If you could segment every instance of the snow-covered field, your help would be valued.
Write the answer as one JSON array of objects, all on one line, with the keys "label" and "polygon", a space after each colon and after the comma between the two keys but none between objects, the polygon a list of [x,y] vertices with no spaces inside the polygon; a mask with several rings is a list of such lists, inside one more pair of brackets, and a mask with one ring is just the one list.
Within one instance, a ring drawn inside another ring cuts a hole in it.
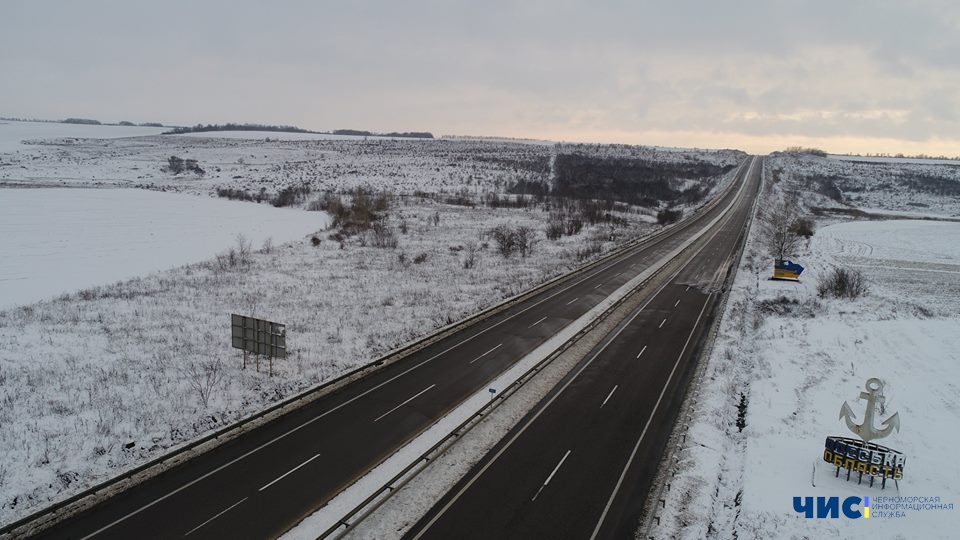
[{"label": "snow-covered field", "polygon": [[845,161],[854,161],[880,163],[905,164],[921,164],[925,165],[940,164],[960,166],[960,159],[944,159],[922,158],[894,157],[866,156],[844,155],[827,155],[831,159],[835,159]]},{"label": "snow-covered field", "polygon": [[[305,140],[283,140],[282,134],[270,132],[239,132],[236,139],[217,134],[141,137],[125,139],[75,139],[64,136],[23,145],[27,149],[16,154],[0,154],[0,185],[31,185],[38,186],[87,185],[142,188],[210,195],[222,188],[246,191],[254,195],[263,189],[269,196],[288,186],[308,186],[314,191],[340,191],[363,186],[406,194],[417,192],[478,195],[505,191],[519,181],[548,181],[557,146],[471,139],[418,140],[375,138],[332,138],[311,136]],[[668,163],[698,161],[724,166],[735,165],[745,154],[732,151],[680,151],[621,145],[563,145],[561,150],[596,156],[637,158]],[[170,156],[196,160],[205,173],[202,177],[191,173],[173,175],[163,170]]]},{"label": "snow-covered field", "polygon": [[132,189],[50,189],[0,189],[0,253],[8,254],[0,259],[0,309],[31,303],[65,293],[205,260],[235,245],[238,233],[258,247],[268,238],[278,244],[300,239],[327,226],[328,219],[324,213],[274,208],[270,206]]},{"label": "snow-covered field", "polygon": [[[6,257],[2,260],[36,261],[37,267],[85,275],[98,281],[67,282],[58,277],[36,276],[52,286],[43,295],[84,287],[81,291],[0,311],[0,495],[0,523],[6,523],[251,414],[275,402],[366,363],[382,353],[577,266],[629,238],[652,230],[656,209],[634,207],[612,211],[617,221],[584,226],[581,232],[550,241],[544,233],[551,209],[543,205],[521,208],[450,205],[447,198],[478,201],[484,194],[503,194],[520,181],[548,181],[555,146],[468,140],[278,140],[272,132],[261,139],[164,136],[82,139],[57,132],[0,157],[0,199],[6,226],[21,232],[4,235],[4,250],[53,258]],[[323,226],[321,213],[210,199],[221,188],[273,195],[284,188],[304,186],[313,190],[300,208],[329,190],[340,194],[359,186],[395,194],[385,226],[396,236],[396,248],[374,248],[367,233],[344,238],[332,230],[304,235]],[[286,323],[289,358],[276,364],[274,376],[240,369],[240,354],[229,347],[227,320],[232,311]],[[570,151],[669,162],[699,160],[722,166],[734,165],[744,154],[727,151],[664,152],[648,147],[569,145]],[[488,231],[498,224],[530,227],[537,240],[529,257],[499,255]],[[197,160],[206,174],[173,174],[162,169],[171,155]],[[22,186],[139,187],[181,195],[98,189],[23,190]],[[85,261],[136,273],[163,270],[110,284],[121,277],[79,264]],[[253,216],[262,223],[282,215],[284,233],[237,224]],[[240,231],[251,240],[253,251],[239,256],[233,238]],[[17,278],[34,273],[15,261],[3,271]],[[141,268],[133,263],[158,250],[165,256]],[[179,260],[168,256],[173,250],[188,252],[194,244],[203,247]],[[731,174],[712,186],[721,190]],[[466,264],[474,245],[475,264]],[[273,236],[272,247],[259,239]],[[175,248],[166,238],[177,236]]]},{"label": "snow-covered field", "polygon": [[[799,283],[769,281],[771,260],[761,248],[758,227],[754,227],[709,361],[705,366],[698,396],[692,403],[693,420],[678,453],[677,476],[667,476],[671,486],[663,492],[667,507],[658,511],[662,523],[642,532],[658,538],[956,538],[957,510],[905,510],[905,517],[891,519],[874,516],[870,519],[807,519],[793,510],[793,497],[827,497],[868,496],[939,497],[942,504],[960,504],[960,464],[957,460],[960,378],[960,223],[898,220],[821,224],[814,237],[792,258],[807,267]],[[821,460],[825,436],[854,436],[837,416],[844,401],[848,401],[861,423],[866,401],[858,396],[871,376],[885,381],[885,415],[899,412],[901,430],[878,442],[906,453],[904,477],[897,485],[890,481],[884,491],[834,477],[835,469]],[[817,280],[834,266],[862,270],[871,286],[868,295],[855,301],[817,298]],[[745,428],[740,432],[736,425],[741,394],[746,398]],[[775,191],[797,186],[776,186]],[[948,199],[941,208],[953,207]]]},{"label": "snow-covered field", "polygon": [[412,138],[371,136],[345,135],[321,133],[309,133],[266,131],[254,131],[245,130],[241,131],[215,131],[188,133],[176,135],[178,137],[194,137],[215,139],[220,138],[228,139],[273,140],[293,141],[310,140],[336,140],[359,141],[372,138],[388,140],[421,140]]},{"label": "snow-covered field", "polygon": [[49,122],[32,122],[0,121],[0,154],[29,150],[30,146],[21,142],[43,139],[60,138],[85,138],[108,139],[156,135],[170,129],[163,127],[119,126],[97,125],[69,124]]},{"label": "snow-covered field", "polygon": [[845,208],[849,206],[900,212],[909,211],[948,216],[960,216],[960,161],[947,160],[871,159],[862,158],[840,159],[807,155],[777,153],[768,158],[768,166],[774,178],[783,180],[791,184],[791,189],[799,189],[816,198],[816,205]]},{"label": "snow-covered field", "polygon": [[[351,240],[344,249],[325,232],[316,248],[308,238],[251,255],[249,263],[231,267],[207,261],[0,312],[0,429],[0,439],[8,442],[0,466],[0,521],[6,522],[53,497],[105,479],[204,433],[240,419],[269,404],[363,364],[394,347],[512,295],[579,264],[583,246],[595,240],[607,250],[614,245],[603,228],[553,242],[541,241],[531,257],[503,259],[488,243],[485,233],[492,224],[506,222],[540,228],[546,215],[503,209],[473,209],[425,203],[394,209],[392,220],[408,224],[396,249],[364,247]],[[229,313],[247,313],[287,324],[289,359],[275,364],[275,376],[240,369],[239,353],[229,348]],[[474,240],[480,247],[475,268],[464,269],[464,244]],[[636,234],[645,226],[638,224],[615,235]],[[206,373],[216,374],[210,387]]]}]

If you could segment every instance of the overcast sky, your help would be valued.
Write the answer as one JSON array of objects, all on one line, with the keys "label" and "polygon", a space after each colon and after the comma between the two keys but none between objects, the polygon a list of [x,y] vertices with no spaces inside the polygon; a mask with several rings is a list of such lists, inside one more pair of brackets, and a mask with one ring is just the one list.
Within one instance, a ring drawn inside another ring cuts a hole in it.
[{"label": "overcast sky", "polygon": [[580,141],[737,148],[764,153],[793,145],[813,145],[835,152],[894,152],[960,155],[960,4],[954,0],[902,1],[602,1],[380,1],[62,2],[6,0],[0,7],[0,115],[54,119],[76,117],[185,125],[229,122],[291,124],[311,129],[423,130],[441,134],[494,135]]}]

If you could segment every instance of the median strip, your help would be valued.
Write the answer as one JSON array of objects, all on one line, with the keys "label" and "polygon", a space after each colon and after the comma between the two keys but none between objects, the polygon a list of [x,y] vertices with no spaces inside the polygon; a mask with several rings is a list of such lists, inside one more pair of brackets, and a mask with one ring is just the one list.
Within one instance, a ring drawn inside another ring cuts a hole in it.
[{"label": "median strip", "polygon": [[588,311],[515,364],[488,385],[493,394],[486,388],[478,391],[436,422],[419,436],[400,449],[288,533],[289,538],[315,538],[319,530],[321,538],[344,534],[378,507],[395,492],[447,449],[454,440],[460,437],[520,386],[525,383],[561,352],[668,264],[712,230],[735,207],[748,183],[744,180],[729,204],[707,224],[678,246],[623,285]]}]

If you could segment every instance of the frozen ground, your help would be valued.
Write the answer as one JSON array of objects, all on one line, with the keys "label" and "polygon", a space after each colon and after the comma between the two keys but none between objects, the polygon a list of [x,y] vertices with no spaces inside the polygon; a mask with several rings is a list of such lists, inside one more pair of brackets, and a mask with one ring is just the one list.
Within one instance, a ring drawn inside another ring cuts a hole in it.
[{"label": "frozen ground", "polygon": [[[594,156],[627,157],[667,163],[697,160],[721,166],[735,165],[745,154],[733,151],[690,150],[686,152],[624,145],[550,145],[468,139],[425,140],[372,138],[332,138],[325,136],[245,132],[241,133],[219,132],[206,134],[142,137],[115,140],[60,138],[34,141],[18,154],[0,154],[0,185],[62,186],[76,184],[121,187],[135,187],[209,195],[222,188],[272,195],[288,186],[308,186],[314,191],[340,191],[363,186],[409,195],[417,192],[456,194],[465,193],[474,197],[493,192],[503,193],[519,182],[549,181],[552,160],[557,151],[576,152]],[[163,170],[170,156],[196,160],[205,173],[202,177],[191,173],[173,175]]]},{"label": "frozen ground", "polygon": [[[111,284],[112,277],[75,293],[0,311],[0,468],[0,523],[6,523],[255,412],[269,404],[337,376],[389,350],[585,262],[626,239],[651,230],[653,208],[627,208],[613,212],[617,223],[586,224],[581,232],[552,241],[544,237],[549,211],[543,204],[526,208],[451,206],[447,197],[476,201],[483,194],[504,193],[521,181],[548,181],[555,146],[480,141],[346,140],[274,140],[160,136],[84,139],[59,135],[57,139],[32,140],[25,150],[0,154],[0,186],[136,187],[204,196],[180,199],[208,213],[222,207],[319,220],[320,214],[274,209],[264,205],[208,200],[220,187],[272,194],[286,187],[309,186],[313,191],[303,205],[329,190],[341,193],[359,186],[397,193],[386,225],[397,237],[397,248],[372,248],[369,234],[339,239],[332,230],[305,237],[299,228],[286,244],[276,238],[272,248],[255,241],[248,256],[227,257],[221,244],[206,246],[219,257],[170,269],[180,262],[164,262],[161,271]],[[240,369],[239,353],[229,348],[227,320],[230,312],[245,313],[287,324],[289,357],[275,366],[275,376]],[[666,161],[701,160],[723,166],[735,164],[743,154],[727,151],[663,152],[653,148],[606,145],[563,145],[575,152]],[[497,224],[526,225],[537,235],[532,255],[501,257],[488,233]],[[143,224],[144,209],[118,227],[116,221],[129,214],[98,211],[86,216],[109,224],[104,231],[126,241],[158,234]],[[162,169],[171,155],[197,160],[207,173],[174,175]],[[113,190],[57,190],[82,197],[107,197]],[[30,198],[29,191],[0,189],[0,204],[15,205],[9,194]],[[471,244],[477,248],[474,266],[466,265]],[[48,228],[29,233],[47,242]],[[57,213],[77,212],[60,200]],[[120,197],[149,197],[134,189]],[[75,269],[72,264],[57,264],[66,275]],[[203,220],[194,227],[209,229]]]},{"label": "frozen ground", "polygon": [[254,131],[244,130],[242,131],[215,131],[190,133],[175,135],[178,137],[193,137],[213,139],[223,139],[280,140],[298,141],[307,140],[346,140],[361,141],[366,138],[362,136],[328,134],[287,132],[265,131]]},{"label": "frozen ground", "polygon": [[[958,399],[960,372],[960,224],[923,221],[872,221],[824,224],[795,258],[806,267],[800,283],[768,281],[770,260],[760,248],[758,230],[755,226],[696,399],[691,407],[694,416],[677,456],[676,476],[667,475],[666,508],[657,510],[662,522],[637,536],[663,538],[956,538],[957,510],[906,511],[906,517],[891,519],[807,519],[793,510],[792,497],[902,496],[939,497],[943,503],[960,504],[960,465],[955,458],[960,436],[952,426],[960,425]],[[878,442],[906,453],[904,479],[882,491],[832,477],[835,469],[822,461],[823,441],[827,435],[853,436],[837,415],[846,400],[862,422],[865,401],[858,396],[870,376],[885,381],[886,416],[898,411],[902,430]],[[834,266],[861,269],[869,280],[870,294],[855,301],[816,298],[817,279]],[[741,394],[746,398],[745,426],[741,433],[736,425]]]},{"label": "frozen ground", "polygon": [[108,139],[155,135],[159,134],[170,129],[163,127],[115,126],[70,124],[48,122],[21,122],[0,120],[0,154],[27,151],[31,148],[21,142],[42,139],[65,138],[87,138]]},{"label": "frozen ground", "polygon": [[1,189],[0,194],[0,253],[8,254],[0,259],[0,309],[31,303],[65,293],[205,260],[235,244],[240,233],[258,248],[268,237],[277,244],[296,240],[326,227],[328,219],[324,213],[274,208],[269,206],[134,189]]},{"label": "frozen ground", "polygon": [[960,159],[943,159],[921,158],[891,157],[867,156],[839,155],[829,155],[827,158],[845,161],[900,164],[921,164],[925,165],[940,164],[960,166]]},{"label": "frozen ground", "polygon": [[960,216],[960,161],[946,160],[918,160],[887,158],[859,158],[839,159],[806,155],[775,153],[767,161],[774,178],[787,181],[793,189],[799,189],[815,196],[815,205],[828,207],[881,209],[891,211],[908,211],[921,212],[929,215]]}]

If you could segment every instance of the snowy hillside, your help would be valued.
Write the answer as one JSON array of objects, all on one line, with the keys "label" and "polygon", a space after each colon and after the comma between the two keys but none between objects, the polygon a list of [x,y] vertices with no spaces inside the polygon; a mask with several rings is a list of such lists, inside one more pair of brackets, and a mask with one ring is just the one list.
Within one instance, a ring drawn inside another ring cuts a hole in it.
[{"label": "snowy hillside", "polygon": [[103,125],[90,125],[49,122],[22,122],[1,120],[0,125],[0,155],[8,153],[27,152],[32,149],[30,142],[39,140],[56,139],[88,138],[109,139],[157,135],[169,129],[164,127],[121,126]]},{"label": "snowy hillside", "polygon": [[792,184],[790,189],[804,190],[806,197],[813,196],[812,204],[822,206],[851,206],[861,208],[920,212],[953,216],[960,216],[960,161],[914,160],[882,160],[862,158],[840,159],[802,154],[775,153],[769,159],[768,167],[774,180],[782,179]]},{"label": "snowy hillside", "polygon": [[[157,136],[108,139],[65,138],[34,140],[15,153],[0,153],[0,227],[4,227],[3,248],[18,255],[4,259],[0,271],[27,284],[43,284],[42,296],[73,290],[54,299],[0,309],[0,432],[0,440],[11,441],[0,456],[0,523],[8,522],[281,400],[368,362],[387,351],[597,257],[622,242],[655,229],[660,201],[644,207],[605,201],[521,197],[525,183],[549,183],[556,146],[469,140],[281,140],[274,132],[260,138]],[[688,194],[676,207],[688,213],[728,183],[742,153],[730,151],[683,151],[609,145],[574,145],[568,150],[581,156],[641,159],[655,171],[658,163],[683,165],[663,170],[727,170],[717,177],[671,177],[664,188],[669,195]],[[287,324],[289,357],[275,365],[275,376],[240,369],[240,354],[228,346],[229,313],[243,313]],[[500,253],[493,228],[524,232],[529,242],[522,253]],[[219,193],[259,199],[261,203],[209,199]],[[324,212],[305,212],[305,208],[328,210],[338,225],[324,231]],[[365,200],[375,207],[375,214],[350,212]],[[31,298],[13,282],[13,304]],[[249,242],[228,241],[242,231]],[[100,189],[34,189],[57,186]]]},{"label": "snowy hillside", "polygon": [[[950,426],[960,425],[956,380],[960,379],[960,223],[917,221],[821,222],[814,236],[792,258],[807,267],[799,283],[769,281],[772,260],[761,247],[763,235],[755,225],[720,327],[718,338],[702,376],[698,396],[691,400],[692,420],[677,453],[677,475],[668,477],[670,488],[664,490],[665,508],[657,510],[661,523],[639,533],[661,538],[955,538],[956,510],[906,510],[905,517],[861,519],[807,519],[793,510],[793,497],[869,496],[940,497],[941,503],[960,503],[960,464],[953,458],[960,439]],[[835,479],[835,468],[822,461],[825,436],[853,436],[837,415],[846,400],[861,420],[866,402],[858,396],[871,376],[885,381],[885,416],[899,412],[901,430],[878,442],[906,453],[905,478],[882,489],[845,481],[845,472]],[[867,278],[869,293],[856,301],[818,298],[817,282],[834,267],[861,270]],[[925,204],[942,209],[956,209],[955,201],[925,196]],[[882,189],[877,198],[886,200],[891,210],[909,209]],[[797,177],[821,170],[816,160],[811,171],[794,167],[789,173]],[[772,186],[773,196],[798,186],[788,182]],[[742,432],[738,427],[738,407],[744,405]],[[911,164],[900,176],[915,174]]]},{"label": "snowy hillside", "polygon": [[[240,138],[228,132],[221,138],[215,134],[144,137],[112,140],[59,138],[33,142],[24,153],[0,155],[0,185],[58,186],[75,184],[120,187],[137,187],[209,195],[220,189],[244,190],[254,195],[262,190],[271,196],[287,186],[308,186],[312,191],[345,190],[361,186],[390,190],[397,193],[467,193],[477,196],[490,192],[504,192],[519,182],[548,182],[551,176],[551,161],[559,148],[553,145],[536,145],[499,141],[469,140],[411,140],[372,138],[368,139],[291,134],[244,132]],[[682,151],[620,145],[562,145],[558,151],[604,157],[627,157],[655,162],[701,162],[729,167],[743,159],[744,154],[733,151]],[[196,160],[205,174],[172,174],[163,170],[170,156]]]}]

